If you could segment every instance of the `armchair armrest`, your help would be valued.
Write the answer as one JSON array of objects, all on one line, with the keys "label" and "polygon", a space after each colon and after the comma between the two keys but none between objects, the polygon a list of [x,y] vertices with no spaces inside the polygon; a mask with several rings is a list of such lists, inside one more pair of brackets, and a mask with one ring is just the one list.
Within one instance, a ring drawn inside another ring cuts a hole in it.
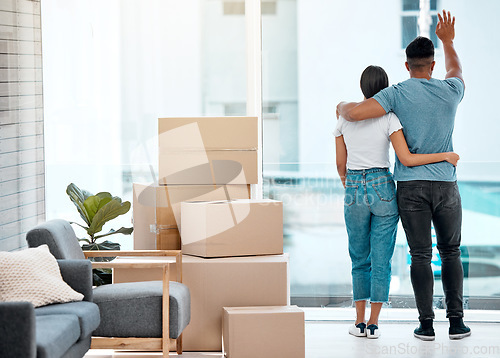
[{"label": "armchair armrest", "polygon": [[0,302],[0,356],[3,358],[10,358],[25,357],[32,358],[36,357],[36,344],[35,317],[34,308],[32,304],[28,302]]},{"label": "armchair armrest", "polygon": [[87,260],[57,260],[61,273],[63,280],[72,288],[76,291],[84,295],[84,301],[92,301],[92,269],[91,262]]}]

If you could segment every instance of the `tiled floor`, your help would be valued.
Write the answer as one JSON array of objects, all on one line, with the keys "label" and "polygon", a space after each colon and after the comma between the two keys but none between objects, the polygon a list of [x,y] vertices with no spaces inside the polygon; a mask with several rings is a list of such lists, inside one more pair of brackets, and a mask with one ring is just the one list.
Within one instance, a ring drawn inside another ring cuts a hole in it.
[{"label": "tiled floor", "polygon": [[[500,357],[500,339],[498,333],[500,329],[500,313],[496,311],[466,311],[467,324],[472,328],[472,336],[459,341],[451,341],[448,337],[448,326],[442,310],[436,312],[436,320],[435,324],[436,340],[432,342],[423,342],[413,337],[413,330],[416,326],[416,312],[412,310],[397,310],[393,309],[382,312],[380,326],[382,336],[376,340],[370,340],[351,336],[346,332],[354,313],[352,309],[306,309],[306,358],[359,357],[391,357],[395,356],[404,357]],[[160,353],[142,353],[102,351],[92,350],[87,354],[85,358],[122,358],[161,357]],[[185,352],[182,356],[186,358],[220,358],[224,356],[220,353]],[[258,345],[256,346],[255,358],[259,358]],[[177,355],[171,352],[172,357]]]}]

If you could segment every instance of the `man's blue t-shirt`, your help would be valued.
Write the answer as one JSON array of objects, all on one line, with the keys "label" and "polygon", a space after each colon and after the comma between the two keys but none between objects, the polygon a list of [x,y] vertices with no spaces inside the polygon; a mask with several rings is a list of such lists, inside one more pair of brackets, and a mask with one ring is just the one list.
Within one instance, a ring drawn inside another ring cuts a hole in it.
[{"label": "man's blue t-shirt", "polygon": [[[411,78],[405,81],[382,90],[373,97],[387,112],[393,111],[400,120],[410,153],[426,154],[430,153],[449,152],[453,151],[452,137],[457,106],[464,96],[464,83],[458,78],[454,77],[445,80],[416,78]],[[448,162],[444,162],[412,167],[406,167],[396,158],[394,177],[397,181],[423,180],[432,181],[456,181],[456,168]]]}]

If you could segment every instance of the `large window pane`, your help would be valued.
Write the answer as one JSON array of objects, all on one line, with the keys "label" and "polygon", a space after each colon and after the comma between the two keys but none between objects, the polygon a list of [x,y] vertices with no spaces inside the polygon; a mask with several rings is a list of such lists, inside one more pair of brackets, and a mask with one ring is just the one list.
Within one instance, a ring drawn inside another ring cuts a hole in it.
[{"label": "large window pane", "polygon": [[[359,86],[359,78],[364,68],[371,64],[382,66],[388,72],[391,85],[409,78],[405,66],[404,46],[418,34],[417,21],[420,1],[320,0],[303,1],[277,0],[277,16],[263,19],[264,177],[264,191],[266,196],[283,200],[285,217],[285,251],[292,253],[291,286],[292,302],[315,305],[339,304],[343,301],[349,304],[352,292],[350,270],[351,264],[347,249],[347,237],[343,216],[343,188],[336,173],[334,139],[332,133],[336,123],[335,106],[341,100],[357,101],[363,99]],[[455,46],[461,59],[465,74],[466,92],[457,114],[454,137],[455,150],[462,156],[457,169],[463,208],[462,255],[465,274],[464,293],[470,297],[499,297],[500,245],[497,239],[500,222],[500,164],[495,147],[497,133],[500,129],[495,110],[484,104],[494,103],[495,90],[488,85],[500,79],[485,66],[477,66],[478,59],[485,63],[494,63],[499,54],[482,34],[497,33],[500,29],[493,16],[500,10],[500,3],[492,0],[482,0],[478,2],[442,0],[431,2],[431,12],[443,8],[449,9],[457,17]],[[392,305],[406,306],[413,294],[409,277],[409,255],[404,232],[400,225],[393,261],[393,279],[391,285]],[[434,246],[433,267],[436,282],[435,290],[437,297],[443,294],[440,278],[441,260]],[[445,71],[443,50],[439,45],[436,49],[434,78],[444,78]],[[470,11],[478,8],[485,9],[482,29],[470,16]],[[437,41],[434,32],[437,17],[433,14],[430,32],[432,41]],[[473,125],[481,122],[481,130]]]},{"label": "large window pane", "polygon": [[402,16],[401,20],[402,32],[402,48],[406,48],[407,45],[417,36],[418,32],[418,27],[417,20],[418,20],[416,16]]},{"label": "large window pane", "polygon": [[419,10],[419,0],[403,0],[403,9],[404,11],[415,10]]},{"label": "large window pane", "polygon": [[[174,117],[236,115],[246,115],[246,98],[245,15],[240,11],[228,12],[223,0],[155,0],[67,1],[43,0],[42,5],[46,134],[47,194],[47,218],[62,218],[79,221],[79,216],[65,193],[66,186],[72,182],[94,193],[108,191],[127,200],[132,200],[132,182],[154,183],[157,173],[157,118],[162,117]],[[111,223],[111,227],[130,226],[130,213]],[[131,238],[115,238],[131,247]],[[238,0],[238,8],[245,2]]]}]

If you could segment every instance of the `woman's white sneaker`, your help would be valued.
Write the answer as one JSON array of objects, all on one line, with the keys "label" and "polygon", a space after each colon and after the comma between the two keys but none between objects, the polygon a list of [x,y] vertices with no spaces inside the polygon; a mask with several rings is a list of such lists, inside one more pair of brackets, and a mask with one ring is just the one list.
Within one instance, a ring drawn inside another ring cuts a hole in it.
[{"label": "woman's white sneaker", "polygon": [[367,335],[366,324],[362,322],[355,325],[354,324],[349,327],[349,334],[350,334],[357,337],[366,337]]},{"label": "woman's white sneaker", "polygon": [[366,329],[367,334],[367,338],[371,339],[375,339],[379,338],[380,334],[380,332],[378,326],[374,324],[370,324]]}]

